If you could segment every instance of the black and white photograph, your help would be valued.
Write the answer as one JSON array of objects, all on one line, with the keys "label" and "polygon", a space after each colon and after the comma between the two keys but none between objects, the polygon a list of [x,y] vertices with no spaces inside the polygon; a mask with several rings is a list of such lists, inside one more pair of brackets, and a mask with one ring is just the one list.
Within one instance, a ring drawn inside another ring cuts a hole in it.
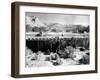
[{"label": "black and white photograph", "polygon": [[90,63],[90,26],[90,15],[80,14],[69,14],[51,13],[26,12],[25,15],[25,46],[26,44],[25,49],[25,67],[48,67],[59,66],[63,66],[84,65],[89,65]]},{"label": "black and white photograph", "polygon": [[97,7],[93,6],[70,5],[49,4],[39,3],[37,3],[17,2],[16,2],[12,4],[12,54],[11,58],[12,64],[12,76],[17,78],[22,77],[33,77],[48,76],[65,75],[80,74],[93,73],[97,73],[97,50],[97,31]]}]

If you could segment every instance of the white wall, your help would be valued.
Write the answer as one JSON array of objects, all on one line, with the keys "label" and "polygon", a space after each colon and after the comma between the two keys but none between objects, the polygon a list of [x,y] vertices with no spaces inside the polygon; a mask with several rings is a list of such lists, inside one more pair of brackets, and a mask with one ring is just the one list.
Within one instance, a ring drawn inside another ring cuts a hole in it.
[{"label": "white wall", "polygon": [[[10,65],[11,61],[10,62],[11,54],[11,2],[16,1],[14,0],[1,0],[0,5],[0,39],[1,37],[0,42],[0,55],[1,53],[0,58],[0,80],[17,80],[15,79],[10,77],[10,69],[11,65],[10,67],[11,63]],[[88,74],[72,75],[57,76],[45,77],[32,78],[28,78],[24,79],[26,78],[18,79],[19,80],[100,80],[100,68],[99,69],[99,73],[95,74]],[[100,10],[100,0],[15,0],[18,1],[27,1],[34,2],[49,3],[64,4],[82,5],[94,6],[98,6]],[[99,58],[98,63],[99,66],[97,67],[100,67],[100,54],[99,53],[98,58]],[[98,22],[99,23],[98,26],[98,34],[100,34],[100,26],[99,28],[100,23]],[[99,10],[98,16],[99,20],[98,21],[100,20],[100,12]],[[98,44],[100,44],[100,36],[98,39]],[[100,51],[100,49],[99,51],[98,54]],[[100,45],[99,46],[100,48]]]}]

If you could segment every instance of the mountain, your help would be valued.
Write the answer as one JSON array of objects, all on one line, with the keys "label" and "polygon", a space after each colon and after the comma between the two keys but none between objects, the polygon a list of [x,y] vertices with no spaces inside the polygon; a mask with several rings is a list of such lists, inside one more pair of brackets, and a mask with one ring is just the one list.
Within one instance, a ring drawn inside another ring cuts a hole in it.
[{"label": "mountain", "polygon": [[57,23],[53,23],[50,27],[49,25],[50,30],[48,31],[55,32],[61,32],[65,31],[65,26],[63,24]]},{"label": "mountain", "polygon": [[43,23],[38,17],[32,16],[26,16],[26,32],[67,32],[80,33],[84,33],[84,31],[87,32],[89,32],[89,25],[88,27],[80,25],[76,25],[70,24],[71,25],[64,24],[58,23],[60,22],[56,23]]},{"label": "mountain", "polygon": [[46,25],[40,21],[37,17],[33,16],[29,17],[28,15],[26,18],[26,25],[30,25],[32,27],[46,27]]},{"label": "mountain", "polygon": [[47,26],[39,20],[40,19],[34,16],[29,17],[31,16],[26,16],[26,32],[33,32],[31,31],[35,32],[46,31],[47,30]]}]

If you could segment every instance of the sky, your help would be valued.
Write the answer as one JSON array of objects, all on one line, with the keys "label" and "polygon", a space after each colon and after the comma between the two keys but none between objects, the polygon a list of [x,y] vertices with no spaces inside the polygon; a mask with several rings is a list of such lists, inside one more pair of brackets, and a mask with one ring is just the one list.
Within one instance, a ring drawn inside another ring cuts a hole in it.
[{"label": "sky", "polygon": [[70,25],[71,24],[78,25],[82,25],[86,26],[90,24],[90,16],[88,15],[72,14],[58,14],[44,13],[37,13],[31,12],[27,12],[26,15],[29,16],[35,16],[39,18],[39,20],[43,22],[44,23],[57,23]]}]

